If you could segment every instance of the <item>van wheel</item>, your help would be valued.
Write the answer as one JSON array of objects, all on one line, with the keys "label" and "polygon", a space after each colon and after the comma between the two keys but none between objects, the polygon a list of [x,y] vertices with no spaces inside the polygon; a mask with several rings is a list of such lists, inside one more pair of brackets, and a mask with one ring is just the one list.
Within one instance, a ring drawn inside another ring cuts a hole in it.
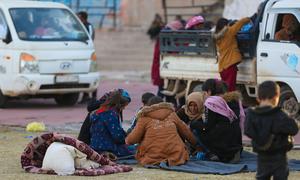
[{"label": "van wheel", "polygon": [[280,89],[281,92],[279,102],[279,106],[283,108],[283,110],[289,114],[290,116],[295,117],[299,111],[299,105],[295,96],[292,90],[287,86],[282,86]]},{"label": "van wheel", "polygon": [[4,94],[3,96],[1,89],[0,91],[0,108],[5,108],[7,102],[7,98]]},{"label": "van wheel", "polygon": [[56,96],[55,99],[55,100],[58,105],[65,106],[72,106],[76,104],[79,96],[79,93],[68,93],[70,94],[65,94]]}]

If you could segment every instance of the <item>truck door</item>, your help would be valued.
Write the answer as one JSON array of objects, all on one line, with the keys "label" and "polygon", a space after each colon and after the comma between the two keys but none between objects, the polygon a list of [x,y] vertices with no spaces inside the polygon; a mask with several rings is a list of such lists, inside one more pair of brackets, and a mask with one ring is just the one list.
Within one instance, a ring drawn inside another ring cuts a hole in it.
[{"label": "truck door", "polygon": [[[274,80],[278,81],[282,80],[283,82],[300,80],[300,26],[299,19],[296,14],[290,13],[269,13],[266,28],[262,31],[264,31],[258,45],[257,60],[258,58],[257,65],[258,81],[261,82],[265,80]],[[293,32],[289,32],[294,28],[295,27],[297,28]],[[292,29],[290,26],[294,26]]]},{"label": "truck door", "polygon": [[300,100],[300,50],[300,15],[299,10],[290,9],[286,9],[281,11],[277,10],[270,11],[265,18],[264,24],[265,26],[262,30],[258,44],[257,53],[257,77],[258,83],[268,80],[279,82],[286,85],[281,87],[281,91],[288,89],[289,91],[290,97],[296,97],[296,99]]}]

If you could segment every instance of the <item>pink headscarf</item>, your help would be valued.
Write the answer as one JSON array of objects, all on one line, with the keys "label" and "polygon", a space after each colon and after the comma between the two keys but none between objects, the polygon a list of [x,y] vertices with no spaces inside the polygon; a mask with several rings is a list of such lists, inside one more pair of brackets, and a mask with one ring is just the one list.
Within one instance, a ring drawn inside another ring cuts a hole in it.
[{"label": "pink headscarf", "polygon": [[179,21],[178,20],[174,20],[176,21],[173,21],[167,24],[166,27],[169,28],[174,31],[179,30],[184,28],[183,24]]},{"label": "pink headscarf", "polygon": [[[207,108],[214,112],[222,115],[226,117],[231,121],[229,122],[233,122],[237,117],[236,115],[223,98],[218,96],[211,96],[207,98],[204,104]],[[240,121],[239,125],[242,132],[242,134],[244,130],[245,114],[241,101],[239,101],[240,115],[239,114]]]},{"label": "pink headscarf", "polygon": [[207,108],[214,112],[222,115],[226,117],[232,122],[236,119],[237,119],[237,117],[236,115],[223,98],[218,96],[211,96],[207,98],[204,104]]},{"label": "pink headscarf", "polygon": [[204,19],[202,16],[195,16],[191,18],[190,18],[187,23],[185,27],[185,29],[189,29],[196,25],[203,23],[204,23],[205,20]]}]

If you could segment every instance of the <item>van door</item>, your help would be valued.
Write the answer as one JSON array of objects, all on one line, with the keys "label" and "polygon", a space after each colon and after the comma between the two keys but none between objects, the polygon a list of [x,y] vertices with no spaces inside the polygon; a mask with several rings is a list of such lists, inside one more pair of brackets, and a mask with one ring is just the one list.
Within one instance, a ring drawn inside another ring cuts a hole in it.
[{"label": "van door", "polygon": [[300,97],[300,30],[300,14],[298,10],[286,9],[281,11],[277,10],[274,10],[267,14],[264,28],[261,33],[260,40],[258,44],[257,57],[257,70],[258,78],[257,76],[258,83],[268,80],[272,80],[277,82],[281,82],[282,84],[286,84],[285,88],[289,89],[290,94],[297,98],[299,103]]}]

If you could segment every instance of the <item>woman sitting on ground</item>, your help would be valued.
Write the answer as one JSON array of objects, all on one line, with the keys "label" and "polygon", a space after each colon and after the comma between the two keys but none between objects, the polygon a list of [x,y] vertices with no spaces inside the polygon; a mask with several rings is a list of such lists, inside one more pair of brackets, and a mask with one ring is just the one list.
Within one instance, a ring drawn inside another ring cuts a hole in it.
[{"label": "woman sitting on ground", "polygon": [[189,95],[188,94],[187,100],[185,105],[177,111],[177,113],[178,117],[188,125],[194,120],[202,120],[202,116],[204,111],[204,105],[203,107],[204,102],[203,98],[204,98],[202,93],[200,92],[194,92]]},{"label": "woman sitting on ground", "polygon": [[95,111],[99,109],[102,104],[113,94],[111,93],[114,93],[118,91],[121,93],[125,90],[122,89],[115,89],[111,91],[106,93],[98,100],[93,100],[88,103],[87,108],[88,113],[80,129],[80,130],[78,137],[78,141],[79,140],[87,144],[88,145],[90,145],[90,141],[91,137],[90,132],[90,128],[92,123],[90,119],[91,114]]},{"label": "woman sitting on ground", "polygon": [[233,163],[239,162],[240,158],[240,154],[242,150],[242,136],[240,124],[240,121],[244,121],[245,116],[244,111],[241,105],[239,93],[235,92],[227,93],[227,86],[225,82],[213,79],[209,79],[203,84],[202,89],[206,95],[206,99],[204,105],[204,116],[203,121],[193,121],[190,126],[196,133],[198,138],[201,142],[209,151],[208,158],[209,160]]},{"label": "woman sitting on ground", "polygon": [[137,149],[136,158],[141,165],[156,165],[162,162],[167,162],[171,166],[183,164],[189,159],[189,154],[182,139],[187,140],[193,145],[196,145],[196,140],[192,133],[184,122],[182,122],[176,114],[172,105],[172,104],[163,102],[163,100],[159,97],[155,96],[150,99],[147,106],[142,109],[138,115],[138,119],[136,127],[133,130],[126,138],[126,144],[133,144],[140,143]]},{"label": "woman sitting on ground", "polygon": [[126,133],[121,126],[122,114],[122,110],[130,103],[131,99],[128,93],[124,90],[120,91],[115,91],[110,94],[106,101],[102,104],[98,110],[91,114],[90,118],[91,122],[90,133],[91,136],[90,145],[93,149],[99,153],[110,152],[116,155],[117,157],[128,156],[134,154],[128,148],[125,142]]}]

